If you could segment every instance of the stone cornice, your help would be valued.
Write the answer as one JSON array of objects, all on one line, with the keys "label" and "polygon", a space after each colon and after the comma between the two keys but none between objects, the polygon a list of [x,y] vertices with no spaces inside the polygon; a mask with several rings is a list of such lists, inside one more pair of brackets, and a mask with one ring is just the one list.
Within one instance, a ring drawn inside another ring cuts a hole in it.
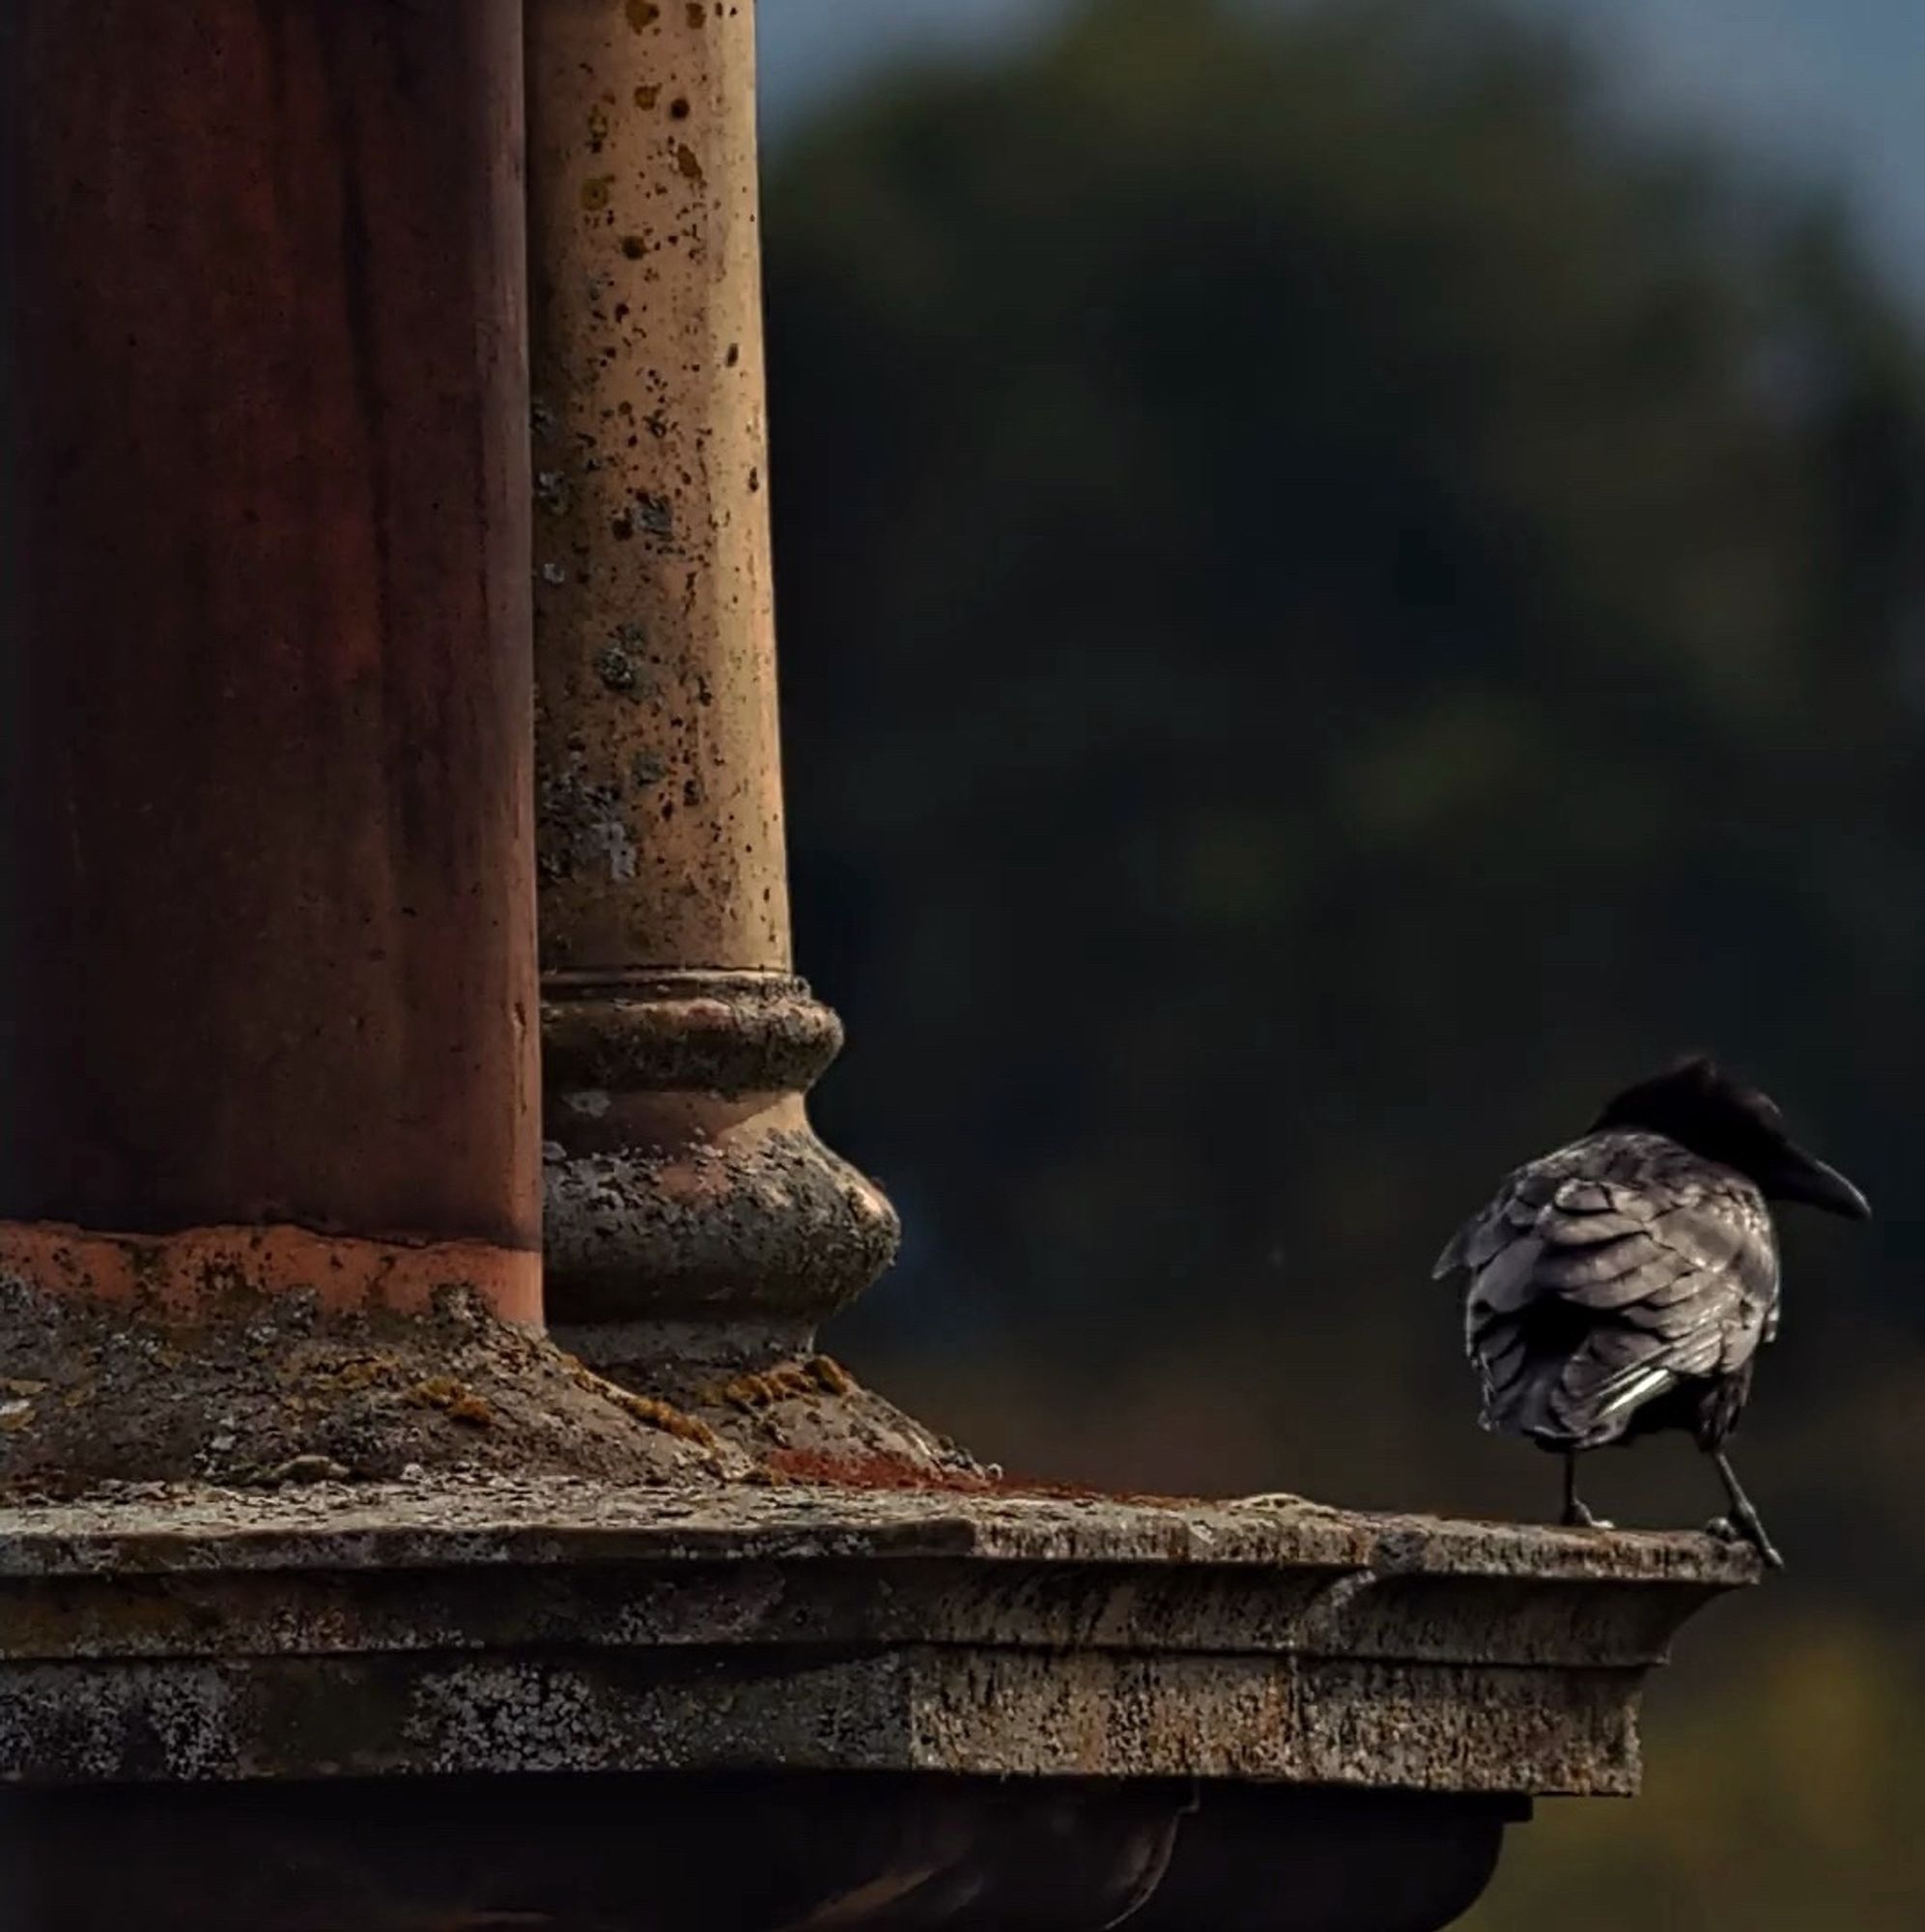
[{"label": "stone cornice", "polygon": [[0,1775],[15,1780],[283,1778],[343,1774],[827,1770],[1134,1778],[1254,1776],[1308,1784],[1478,1794],[1622,1793],[1636,1788],[1638,1691],[1677,1627],[1707,1599],[1756,1575],[1750,1555],[1691,1535],[1599,1534],[1337,1512],[1288,1499],[1202,1504],[718,1486],[671,1492],[556,1479],[498,1478],[258,1493],[175,1489],[0,1512]]}]

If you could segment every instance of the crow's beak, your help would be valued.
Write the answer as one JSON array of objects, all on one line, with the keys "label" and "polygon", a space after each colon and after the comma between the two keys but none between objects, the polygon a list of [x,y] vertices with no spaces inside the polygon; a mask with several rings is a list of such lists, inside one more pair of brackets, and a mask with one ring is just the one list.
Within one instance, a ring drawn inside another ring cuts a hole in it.
[{"label": "crow's beak", "polygon": [[1853,1220],[1871,1219],[1872,1208],[1861,1191],[1836,1169],[1795,1147],[1786,1147],[1767,1192],[1777,1199],[1809,1205]]}]

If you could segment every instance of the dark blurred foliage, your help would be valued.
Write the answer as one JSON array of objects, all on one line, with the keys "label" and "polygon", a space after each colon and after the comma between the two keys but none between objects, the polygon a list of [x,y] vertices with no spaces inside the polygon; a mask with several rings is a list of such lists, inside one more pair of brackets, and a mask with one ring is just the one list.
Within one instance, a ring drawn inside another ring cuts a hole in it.
[{"label": "dark blurred foliage", "polygon": [[[776,158],[767,207],[778,565],[801,959],[849,1020],[853,1044],[817,1106],[826,1133],[889,1184],[911,1226],[904,1263],[836,1340],[899,1395],[1011,1466],[1165,1486],[1301,1488],[1335,1501],[1541,1513],[1555,1500],[1550,1462],[1477,1435],[1452,1295],[1427,1280],[1436,1247],[1507,1165],[1582,1127],[1607,1091],[1686,1047],[1709,1046],[1769,1088],[1883,1210],[1876,1229],[1792,1229],[1787,1321],[1739,1458],[1796,1564],[1784,1585],[1709,1614],[1654,1712],[1652,1799],[1526,1833],[1478,1922],[1663,1928],[1916,1927],[1925,1888],[1890,1786],[1917,1790],[1918,1603],[1925,1558],[1911,1484],[1925,1441],[1925,1232],[1911,1204],[1924,1025],[1925,385],[1917,339],[1823,205],[1790,207],[1706,156],[1628,130],[1566,49],[1458,0],[1260,11],[1211,0],[1107,0],[1010,65],[906,78],[840,108]],[[1714,1489],[1682,1442],[1613,1460],[1594,1485],[1628,1520],[1696,1520]]]}]

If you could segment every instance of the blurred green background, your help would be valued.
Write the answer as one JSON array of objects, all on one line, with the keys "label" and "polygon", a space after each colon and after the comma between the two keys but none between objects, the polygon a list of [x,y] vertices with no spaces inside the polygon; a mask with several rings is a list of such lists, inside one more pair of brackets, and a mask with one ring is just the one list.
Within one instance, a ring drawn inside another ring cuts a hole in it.
[{"label": "blurred green background", "polygon": [[[911,1406],[1015,1471],[1189,1492],[1291,1488],[1343,1503],[1545,1516],[1557,1501],[1553,1463],[1478,1433],[1453,1293],[1427,1278],[1440,1242],[1510,1164],[1581,1129],[1607,1092],[1686,1047],[1710,1047],[1779,1095],[1809,1142],[1867,1187],[1879,1223],[1790,1225],[1786,1319],[1737,1457],[1793,1567],[1698,1620],[1650,1698],[1643,1799],[1543,1806],[1468,1925],[1582,1932],[1914,1932],[1925,1920],[1918,1464],[1925,1442],[1925,1231],[1911,1206],[1925,1012],[1925,360],[1902,206],[1856,218],[1792,111],[1775,154],[1676,93],[1630,88],[1559,9],[1399,0],[1267,8],[1216,0],[1098,0],[955,8],[912,71],[847,40],[859,9],[766,0],[772,116],[767,218],[778,571],[800,957],[852,1034],[816,1109],[827,1136],[888,1184],[909,1227],[903,1262],[831,1341]],[[1592,1498],[1625,1523],[1697,1523],[1717,1500],[1712,1477],[1682,1439],[1601,1460]],[[807,57],[832,68],[838,28],[847,84],[802,99]]]}]

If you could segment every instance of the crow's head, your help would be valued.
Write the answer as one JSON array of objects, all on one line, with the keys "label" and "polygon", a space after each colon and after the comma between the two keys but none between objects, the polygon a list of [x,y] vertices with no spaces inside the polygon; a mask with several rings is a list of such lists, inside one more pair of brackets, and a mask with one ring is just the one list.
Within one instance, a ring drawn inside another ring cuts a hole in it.
[{"label": "crow's head", "polygon": [[1863,1194],[1841,1174],[1797,1146],[1790,1138],[1780,1110],[1769,1096],[1727,1078],[1710,1059],[1700,1056],[1684,1059],[1664,1072],[1626,1090],[1608,1103],[1592,1130],[1634,1128],[1660,1134],[1698,1154],[1746,1175],[1769,1199],[1808,1204],[1854,1219],[1868,1219],[1872,1211]]}]

